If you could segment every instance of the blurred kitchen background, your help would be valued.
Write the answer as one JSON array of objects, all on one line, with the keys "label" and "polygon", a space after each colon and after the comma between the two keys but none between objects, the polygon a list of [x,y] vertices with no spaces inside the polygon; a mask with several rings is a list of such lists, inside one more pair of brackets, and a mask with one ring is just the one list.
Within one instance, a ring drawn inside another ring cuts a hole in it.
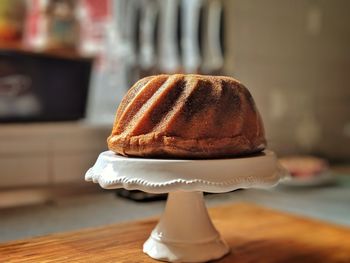
[{"label": "blurred kitchen background", "polygon": [[116,109],[124,94],[135,81],[144,76],[162,73],[195,73],[233,76],[247,86],[254,97],[264,121],[269,147],[283,157],[308,155],[321,158],[322,169],[332,176],[325,181],[281,187],[268,191],[248,190],[222,195],[208,195],[209,205],[226,202],[249,201],[350,226],[350,80],[350,1],[341,0],[141,0],[0,0],[0,241],[132,219],[159,213],[163,203],[136,203],[116,197],[112,191],[101,191],[97,185],[84,182],[84,174],[93,164],[100,152],[106,150],[106,139],[111,130]]}]

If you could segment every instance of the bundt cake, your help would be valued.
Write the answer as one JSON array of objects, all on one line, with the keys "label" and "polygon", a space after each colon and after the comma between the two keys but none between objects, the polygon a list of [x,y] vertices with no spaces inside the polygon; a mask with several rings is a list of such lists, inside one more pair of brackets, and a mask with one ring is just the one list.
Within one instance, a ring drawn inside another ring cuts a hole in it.
[{"label": "bundt cake", "polygon": [[130,156],[174,158],[209,158],[230,157],[260,152],[265,148],[266,144],[264,133],[263,123],[250,93],[242,84],[233,78],[220,76],[190,75],[176,74],[174,75],[162,75],[146,77],[138,81],[128,92],[123,99],[117,111],[112,132],[107,141],[109,149],[118,154]]}]

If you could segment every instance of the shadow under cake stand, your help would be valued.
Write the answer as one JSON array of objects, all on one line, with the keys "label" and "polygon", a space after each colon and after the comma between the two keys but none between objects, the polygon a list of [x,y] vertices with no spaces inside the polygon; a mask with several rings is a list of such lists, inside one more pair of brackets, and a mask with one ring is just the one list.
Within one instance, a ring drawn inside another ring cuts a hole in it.
[{"label": "shadow under cake stand", "polygon": [[109,189],[124,188],[130,190],[139,190],[151,193],[169,193],[164,213],[148,239],[143,246],[143,251],[153,258],[164,261],[177,262],[202,262],[221,258],[229,252],[229,248],[216,229],[210,219],[203,198],[203,192],[222,193],[242,188],[262,188],[274,186],[285,175],[285,171],[280,166],[274,153],[266,150],[260,154],[248,157],[227,159],[189,160],[159,159],[133,158],[120,156],[110,151],[102,152],[93,167],[89,169],[85,176],[85,180],[99,183],[102,188]]}]

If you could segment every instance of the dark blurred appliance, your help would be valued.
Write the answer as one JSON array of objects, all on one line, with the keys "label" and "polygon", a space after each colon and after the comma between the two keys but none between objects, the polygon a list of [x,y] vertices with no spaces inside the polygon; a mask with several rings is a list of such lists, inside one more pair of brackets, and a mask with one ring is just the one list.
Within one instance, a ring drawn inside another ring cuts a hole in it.
[{"label": "dark blurred appliance", "polygon": [[59,121],[77,120],[85,116],[86,105],[92,60],[75,55],[65,56],[47,52],[34,52],[18,49],[8,49],[0,48],[0,122]]}]

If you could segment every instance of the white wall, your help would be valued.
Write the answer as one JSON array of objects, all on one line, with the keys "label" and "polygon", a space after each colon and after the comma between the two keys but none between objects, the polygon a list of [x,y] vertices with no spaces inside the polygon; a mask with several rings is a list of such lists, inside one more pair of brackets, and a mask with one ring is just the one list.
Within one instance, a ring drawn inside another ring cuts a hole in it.
[{"label": "white wall", "polygon": [[325,0],[314,1],[306,0],[226,0],[226,16],[229,25],[226,29],[228,35],[226,45],[229,56],[226,62],[226,73],[234,76],[245,84],[253,94],[264,120],[270,147],[281,153],[311,152],[337,159],[350,159],[350,1],[342,0],[329,1]]}]

